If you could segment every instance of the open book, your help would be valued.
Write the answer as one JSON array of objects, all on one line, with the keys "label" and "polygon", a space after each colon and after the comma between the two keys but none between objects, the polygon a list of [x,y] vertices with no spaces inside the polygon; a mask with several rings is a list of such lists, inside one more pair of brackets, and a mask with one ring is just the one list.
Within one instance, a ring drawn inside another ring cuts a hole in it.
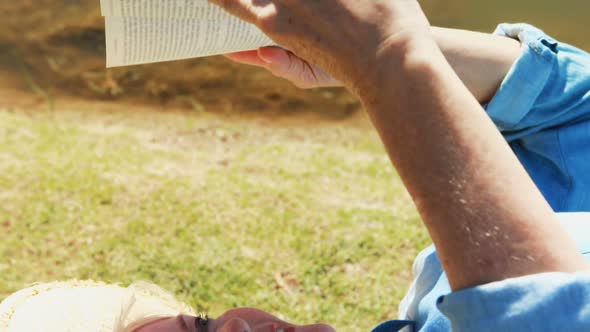
[{"label": "open book", "polygon": [[254,26],[231,16],[216,6],[209,4],[207,0],[100,0],[102,13],[105,18],[106,30],[107,67],[123,66],[206,56],[253,49],[274,44],[270,39]]}]

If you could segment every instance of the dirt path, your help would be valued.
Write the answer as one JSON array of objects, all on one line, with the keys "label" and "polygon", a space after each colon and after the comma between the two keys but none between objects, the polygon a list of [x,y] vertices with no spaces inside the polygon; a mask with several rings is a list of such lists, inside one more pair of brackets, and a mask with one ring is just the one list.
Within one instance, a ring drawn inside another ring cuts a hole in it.
[{"label": "dirt path", "polygon": [[359,109],[342,115],[332,115],[315,111],[311,108],[306,110],[279,112],[258,112],[247,109],[248,105],[242,105],[229,111],[220,108],[203,110],[193,108],[189,101],[174,103],[159,104],[148,100],[125,100],[121,101],[105,100],[96,100],[59,93],[53,95],[51,92],[35,86],[35,82],[28,81],[26,74],[4,66],[0,66],[0,109],[17,111],[25,113],[73,111],[83,113],[115,113],[128,114],[130,118],[150,117],[149,113],[182,113],[203,112],[228,121],[252,120],[258,123],[264,123],[274,126],[318,127],[336,125],[340,125],[371,130],[371,126],[363,111]]}]

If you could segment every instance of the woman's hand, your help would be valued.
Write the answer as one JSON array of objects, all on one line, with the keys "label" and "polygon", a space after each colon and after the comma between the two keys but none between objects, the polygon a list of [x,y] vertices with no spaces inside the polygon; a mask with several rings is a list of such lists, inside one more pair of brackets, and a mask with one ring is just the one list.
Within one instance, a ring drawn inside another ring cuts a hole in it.
[{"label": "woman's hand", "polygon": [[[432,38],[428,21],[416,0],[373,0],[369,1],[349,0],[323,0],[305,1],[283,0],[209,0],[240,18],[256,25],[276,42],[308,62],[297,62],[307,67],[295,81],[304,85],[309,82],[314,73],[323,73],[318,68],[324,68],[326,72],[360,95],[375,89],[375,82],[381,81],[382,66],[391,62],[391,55],[379,56],[392,48],[403,48],[417,37]],[[284,69],[289,60],[285,59],[279,70]],[[314,81],[323,82],[324,75]]]},{"label": "woman's hand", "polygon": [[288,80],[300,88],[305,89],[342,86],[342,84],[323,69],[302,59],[289,51],[279,47],[265,47],[257,50],[238,52],[224,55],[228,58],[236,62],[264,68],[271,72],[275,76]]}]

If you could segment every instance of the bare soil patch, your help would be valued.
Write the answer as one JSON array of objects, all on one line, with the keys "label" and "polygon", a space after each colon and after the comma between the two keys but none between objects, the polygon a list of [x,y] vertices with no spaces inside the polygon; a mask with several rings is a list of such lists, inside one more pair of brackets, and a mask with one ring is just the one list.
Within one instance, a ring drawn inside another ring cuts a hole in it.
[{"label": "bare soil patch", "polygon": [[105,70],[104,24],[97,0],[69,1],[45,0],[26,0],[0,3],[3,20],[0,26],[0,88],[7,87],[13,90],[30,90],[40,97],[64,95],[101,100],[109,100],[206,110],[214,112],[244,112],[294,114],[304,111],[318,113],[331,117],[345,117],[360,109],[358,101],[343,89],[327,89],[302,92],[288,82],[276,78],[262,70],[235,64],[221,57],[213,57]]}]

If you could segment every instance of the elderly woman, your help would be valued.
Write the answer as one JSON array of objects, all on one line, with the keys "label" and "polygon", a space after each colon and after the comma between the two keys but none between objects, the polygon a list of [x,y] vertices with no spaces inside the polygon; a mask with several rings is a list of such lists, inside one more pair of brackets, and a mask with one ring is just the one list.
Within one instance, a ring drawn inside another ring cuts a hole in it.
[{"label": "elderly woman", "polygon": [[[343,84],[362,100],[394,164],[414,200],[435,245],[418,256],[415,267],[416,281],[400,308],[400,320],[379,325],[377,332],[410,331],[586,331],[590,325],[590,270],[586,256],[590,251],[590,216],[586,214],[564,214],[555,212],[590,211],[590,56],[581,50],[555,41],[538,29],[525,25],[500,25],[496,36],[431,27],[416,0],[326,0],[304,1],[282,0],[210,0],[243,19],[257,25],[275,41],[292,51],[274,48],[229,55],[234,60],[261,66],[304,87]],[[154,301],[140,292],[113,287],[110,295],[96,290],[91,294],[76,294],[82,290],[68,286],[65,290],[25,290],[6,301],[1,308],[1,323],[11,331],[59,331],[63,324],[71,330],[91,325],[107,331],[191,331],[331,331],[328,326],[295,326],[253,309],[237,309],[211,322],[165,305],[174,301]],[[90,325],[77,325],[76,321],[94,322]],[[66,308],[57,305],[65,297]],[[106,315],[104,306],[113,312]],[[82,286],[92,291],[94,286]]]},{"label": "elderly woman", "polygon": [[172,295],[154,285],[145,283],[136,283],[127,288],[88,281],[71,281],[36,285],[13,294],[0,304],[0,331],[5,332],[214,332],[333,332],[333,329],[325,325],[298,326],[285,322],[270,314],[251,308],[232,309],[216,319],[210,319],[203,315],[196,315],[194,310],[179,301]]}]

